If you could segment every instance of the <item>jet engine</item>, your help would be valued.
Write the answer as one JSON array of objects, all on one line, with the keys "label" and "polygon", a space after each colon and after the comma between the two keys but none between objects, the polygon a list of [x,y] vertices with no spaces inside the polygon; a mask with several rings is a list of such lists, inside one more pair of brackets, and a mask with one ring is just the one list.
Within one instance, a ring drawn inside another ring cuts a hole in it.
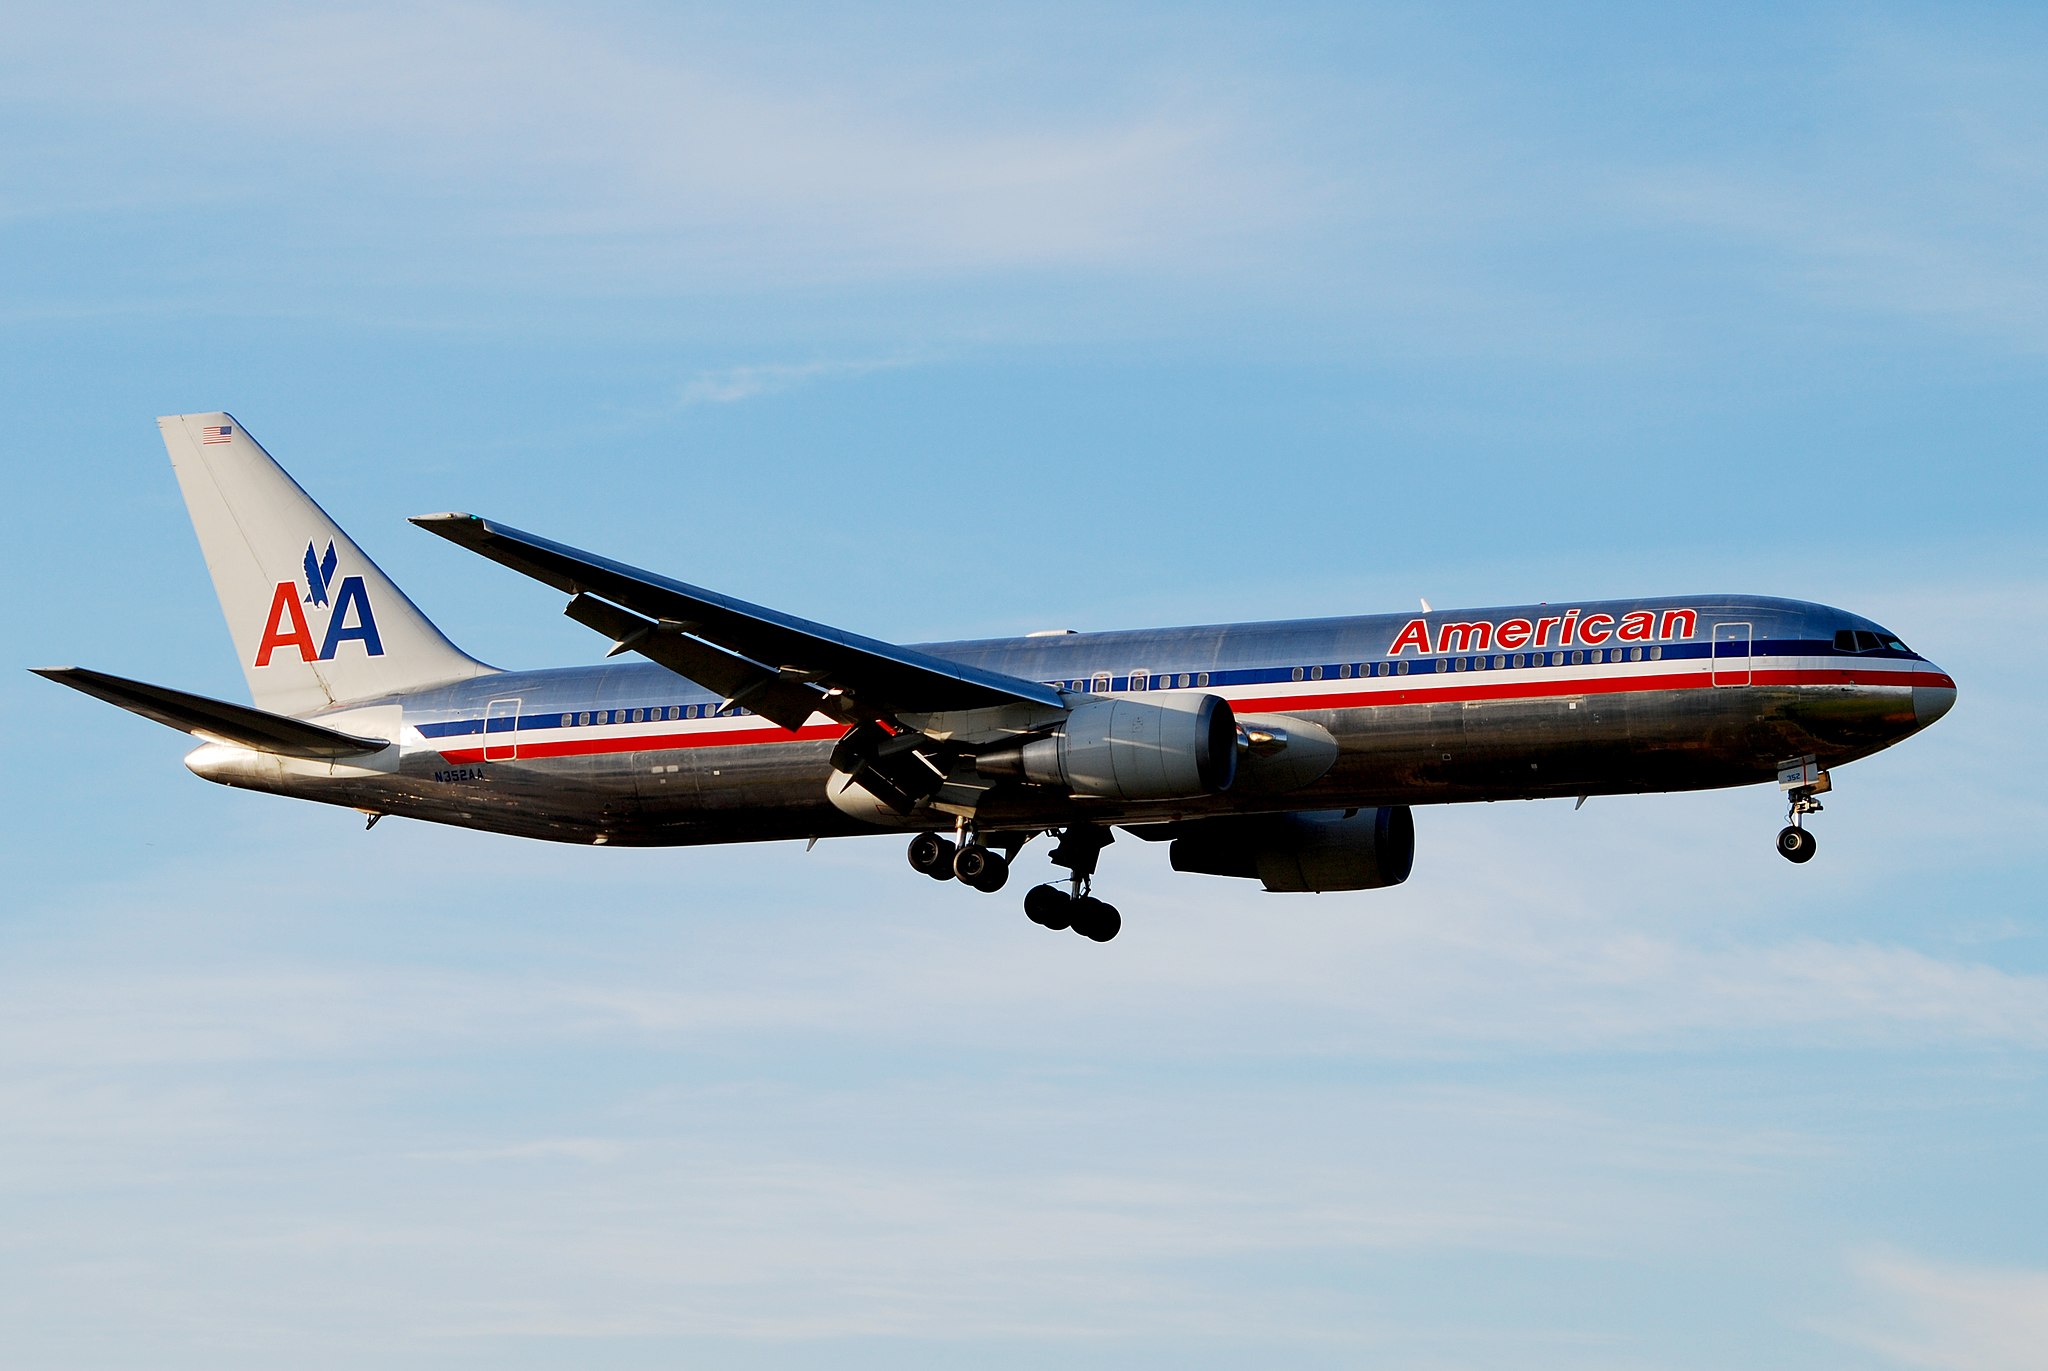
[{"label": "jet engine", "polygon": [[1104,699],[1080,703],[1052,734],[979,754],[976,769],[989,776],[1018,777],[1039,784],[1064,786],[1075,795],[1129,801],[1189,798],[1228,790],[1236,776],[1238,728],[1229,703],[1220,697],[1203,694],[1175,695],[1146,700]]},{"label": "jet engine", "polygon": [[1266,890],[1277,892],[1317,892],[1366,889],[1398,885],[1410,875],[1414,853],[1414,826],[1408,806],[1202,820],[1176,826],[1169,857],[1174,870],[1260,880]]}]

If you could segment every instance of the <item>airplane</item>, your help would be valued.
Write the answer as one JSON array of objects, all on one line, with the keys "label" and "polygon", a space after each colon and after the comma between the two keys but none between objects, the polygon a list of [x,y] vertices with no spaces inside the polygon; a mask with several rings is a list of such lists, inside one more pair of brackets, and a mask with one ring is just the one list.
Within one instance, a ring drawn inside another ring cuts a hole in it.
[{"label": "airplane", "polygon": [[1023,902],[1030,921],[1106,943],[1122,928],[1121,912],[1092,893],[1100,855],[1117,833],[1166,843],[1173,870],[1258,881],[1268,892],[1348,891],[1399,885],[1413,869],[1413,805],[1675,791],[1777,782],[1790,810],[1776,850],[1802,864],[1817,851],[1807,823],[1838,766],[1882,750],[1938,720],[1955,702],[1955,681],[1873,621],[1816,603],[1721,594],[1358,616],[896,645],[800,618],[461,512],[419,516],[410,522],[566,595],[565,613],[610,642],[606,665],[519,671],[495,669],[457,649],[228,413],[161,417],[158,421],[251,692],[254,708],[74,666],[38,674],[200,739],[185,765],[209,781],[388,815],[596,846],[669,846],[897,833],[916,872],[990,893],[1002,887],[1022,847],[1044,835],[1063,878],[1032,887]]}]

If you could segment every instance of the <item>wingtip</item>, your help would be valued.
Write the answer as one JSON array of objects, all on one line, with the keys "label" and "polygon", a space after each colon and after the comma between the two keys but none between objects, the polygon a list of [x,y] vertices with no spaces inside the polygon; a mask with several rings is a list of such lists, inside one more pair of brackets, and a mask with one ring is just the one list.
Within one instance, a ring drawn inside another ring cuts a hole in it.
[{"label": "wingtip", "polygon": [[408,521],[418,527],[444,537],[459,538],[464,532],[485,527],[485,521],[479,516],[464,512],[443,512],[409,517]]}]

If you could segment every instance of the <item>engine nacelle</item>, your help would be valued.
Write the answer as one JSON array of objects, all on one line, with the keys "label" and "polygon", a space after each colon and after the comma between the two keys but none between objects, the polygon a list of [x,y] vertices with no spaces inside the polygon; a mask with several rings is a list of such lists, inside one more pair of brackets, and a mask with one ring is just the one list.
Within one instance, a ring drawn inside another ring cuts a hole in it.
[{"label": "engine nacelle", "polygon": [[1408,806],[1205,820],[1191,825],[1171,843],[1170,858],[1174,870],[1260,880],[1268,892],[1323,892],[1387,887],[1404,882],[1412,871],[1415,827]]},{"label": "engine nacelle", "polygon": [[1229,703],[1220,697],[1203,694],[1172,694],[1145,700],[1107,699],[1088,701],[1074,708],[1054,734],[977,756],[976,768],[991,776],[1016,776],[1040,784],[1065,786],[1070,793],[1098,798],[1132,801],[1192,798],[1228,790],[1236,776],[1238,728]]}]

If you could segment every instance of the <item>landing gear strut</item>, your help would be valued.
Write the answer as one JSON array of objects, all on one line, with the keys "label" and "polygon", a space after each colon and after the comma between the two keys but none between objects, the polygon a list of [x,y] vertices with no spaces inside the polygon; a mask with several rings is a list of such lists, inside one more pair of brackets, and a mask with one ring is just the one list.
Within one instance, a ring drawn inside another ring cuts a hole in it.
[{"label": "landing gear strut", "polygon": [[1068,928],[1096,942],[1107,942],[1115,937],[1123,925],[1118,909],[1088,894],[1101,850],[1114,839],[1109,829],[1098,825],[1076,824],[1063,831],[1049,858],[1057,865],[1066,866],[1072,874],[1065,891],[1056,884],[1041,885],[1028,892],[1024,901],[1027,918],[1041,926],[1057,930]]}]

